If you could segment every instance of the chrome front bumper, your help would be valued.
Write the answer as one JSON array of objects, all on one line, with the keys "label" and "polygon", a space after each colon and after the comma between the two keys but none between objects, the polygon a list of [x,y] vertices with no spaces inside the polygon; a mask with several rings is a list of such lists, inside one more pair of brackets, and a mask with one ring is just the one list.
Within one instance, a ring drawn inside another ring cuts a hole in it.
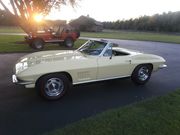
[{"label": "chrome front bumper", "polygon": [[28,82],[19,80],[16,75],[12,75],[12,82],[16,84],[25,85],[34,84],[32,82]]},{"label": "chrome front bumper", "polygon": [[18,83],[18,81],[16,75],[12,75],[12,82],[14,83]]},{"label": "chrome front bumper", "polygon": [[159,68],[160,69],[166,68],[168,66],[164,64],[162,65],[160,65]]}]

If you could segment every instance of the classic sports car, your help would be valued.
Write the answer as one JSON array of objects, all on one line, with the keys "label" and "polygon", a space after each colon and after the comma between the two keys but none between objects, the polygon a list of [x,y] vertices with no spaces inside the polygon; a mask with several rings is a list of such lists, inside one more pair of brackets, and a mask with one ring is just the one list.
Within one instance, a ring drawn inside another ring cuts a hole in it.
[{"label": "classic sports car", "polygon": [[25,85],[26,88],[32,88],[36,87],[42,97],[49,100],[55,100],[61,98],[70,87],[72,85],[98,81],[128,77],[130,77],[135,84],[142,85],[146,83],[150,79],[151,73],[159,69],[167,67],[165,64],[165,59],[159,56],[150,54],[144,54],[139,52],[121,48],[117,45],[105,40],[89,40],[78,49],[76,50],[69,50],[47,51],[43,51],[30,54],[20,58],[15,66],[14,71],[15,73],[12,77],[14,83]]}]

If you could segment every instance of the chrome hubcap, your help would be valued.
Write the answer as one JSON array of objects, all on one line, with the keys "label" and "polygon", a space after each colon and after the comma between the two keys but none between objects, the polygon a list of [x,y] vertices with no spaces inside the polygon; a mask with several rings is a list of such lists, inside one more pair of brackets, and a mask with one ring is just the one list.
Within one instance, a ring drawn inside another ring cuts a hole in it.
[{"label": "chrome hubcap", "polygon": [[57,78],[52,78],[50,79],[49,79],[45,85],[45,91],[48,96],[52,96],[51,97],[60,95],[63,91],[64,87],[63,81],[61,79]]},{"label": "chrome hubcap", "polygon": [[139,80],[144,81],[148,79],[149,75],[149,69],[146,67],[141,67],[138,72],[138,76]]}]

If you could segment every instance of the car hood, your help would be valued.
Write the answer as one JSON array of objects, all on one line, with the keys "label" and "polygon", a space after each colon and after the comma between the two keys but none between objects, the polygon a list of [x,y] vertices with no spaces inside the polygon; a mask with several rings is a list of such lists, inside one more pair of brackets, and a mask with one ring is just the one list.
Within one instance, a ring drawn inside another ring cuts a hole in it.
[{"label": "car hood", "polygon": [[77,51],[67,50],[62,50],[60,51],[43,51],[34,53],[27,55],[26,55],[19,60],[18,63],[27,63],[28,67],[38,64],[51,62],[60,61],[74,60],[78,60],[85,59],[85,56],[81,53]]}]

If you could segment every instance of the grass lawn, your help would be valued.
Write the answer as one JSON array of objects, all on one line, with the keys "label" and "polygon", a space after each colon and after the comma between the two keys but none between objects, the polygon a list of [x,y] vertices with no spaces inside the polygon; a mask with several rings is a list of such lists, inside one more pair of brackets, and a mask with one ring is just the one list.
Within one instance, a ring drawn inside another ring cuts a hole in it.
[{"label": "grass lawn", "polygon": [[[160,34],[154,35],[156,34],[148,33],[144,34],[140,32],[140,34],[137,34],[137,35],[130,32],[121,32],[124,34],[120,34],[120,32],[105,32],[103,33],[82,33],[81,36],[93,37],[97,37],[104,38],[102,37],[109,38],[121,38],[122,36],[122,39],[132,39],[133,36],[137,36],[133,39],[138,40],[136,39],[143,40],[141,39],[146,40],[147,37],[148,39],[148,36],[151,36],[151,40],[153,38],[154,42],[156,38],[157,41],[160,41],[160,39],[165,42],[165,41],[168,42],[180,43],[180,38],[179,36],[165,35]],[[31,52],[35,51],[26,44],[21,42],[25,41],[24,40],[24,36],[6,35],[0,35],[0,53],[13,52]],[[46,44],[44,50],[51,50],[64,49],[68,49],[62,46],[61,47],[57,44]],[[77,48],[85,42],[85,40],[77,40],[75,43],[74,49],[75,48]],[[129,36],[130,35],[132,36]]]},{"label": "grass lawn", "polygon": [[104,38],[120,39],[129,40],[133,40],[150,41],[164,42],[175,43],[180,43],[180,35],[171,34],[159,33],[143,32],[138,32],[122,31],[108,31],[104,32],[101,32],[97,33],[91,32],[83,32],[82,31],[81,36],[87,37]]},{"label": "grass lawn", "polygon": [[[148,32],[136,32],[128,31],[108,30],[104,30],[104,32],[81,32],[81,36],[83,37],[87,37],[104,38],[122,39],[129,40],[134,40],[151,41],[165,42],[176,43],[180,43],[180,35],[177,35],[173,33],[171,34],[162,33]],[[22,33],[23,31],[18,27],[0,27],[0,33]]]},{"label": "grass lawn", "polygon": [[24,33],[24,32],[21,28],[12,26],[0,26],[0,33]]},{"label": "grass lawn", "polygon": [[107,111],[87,119],[84,119],[78,122],[69,125],[64,128],[61,129],[61,128],[54,131],[50,133],[45,134],[48,135],[180,135],[180,90],[177,90],[177,91],[170,94],[166,96],[155,98],[137,103],[124,107]]},{"label": "grass lawn", "polygon": [[[4,53],[9,52],[32,52],[36,50],[34,50],[28,46],[28,44],[21,42],[24,41],[24,37],[22,36],[9,36],[5,35],[7,36],[0,36],[0,52]],[[62,46],[61,47],[57,44],[46,44],[44,50],[53,50],[64,49],[68,49]],[[79,46],[85,42],[85,40],[79,40],[75,42],[74,48],[78,48]]]}]

